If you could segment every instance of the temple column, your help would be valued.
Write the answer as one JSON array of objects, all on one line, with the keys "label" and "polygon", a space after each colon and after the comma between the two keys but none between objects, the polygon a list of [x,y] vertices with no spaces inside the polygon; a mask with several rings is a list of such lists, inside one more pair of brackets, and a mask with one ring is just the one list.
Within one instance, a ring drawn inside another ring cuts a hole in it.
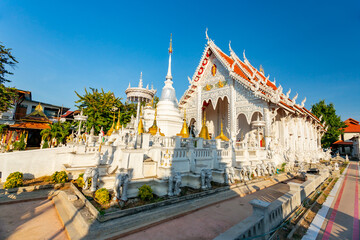
[{"label": "temple column", "polygon": [[232,83],[230,87],[230,98],[229,105],[230,107],[229,112],[228,110],[230,117],[229,115],[230,131],[231,135],[230,137],[235,144],[236,140],[236,119],[235,115],[236,111],[235,106],[235,93],[234,84],[234,80],[232,80]]},{"label": "temple column", "polygon": [[265,131],[265,149],[268,149],[269,143],[270,145],[271,137],[271,119],[269,110],[266,106],[264,109]]},{"label": "temple column", "polygon": [[202,92],[200,84],[199,84],[197,88],[197,117],[196,128],[199,133],[200,131],[200,130],[202,126],[202,103],[201,96]]}]

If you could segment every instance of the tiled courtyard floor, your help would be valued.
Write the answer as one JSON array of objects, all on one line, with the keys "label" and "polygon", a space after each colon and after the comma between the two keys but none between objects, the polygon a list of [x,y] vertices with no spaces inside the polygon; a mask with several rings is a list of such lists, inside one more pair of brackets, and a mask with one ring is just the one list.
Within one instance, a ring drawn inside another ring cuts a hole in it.
[{"label": "tiled courtyard floor", "polygon": [[0,205],[0,239],[16,240],[20,239],[33,240],[46,239],[59,240],[68,239],[67,235],[57,214],[57,212],[51,200],[33,200],[35,201],[30,201],[11,204],[4,204]]},{"label": "tiled courtyard floor", "polygon": [[187,240],[212,239],[252,214],[252,207],[249,202],[251,200],[257,198],[264,201],[270,202],[275,200],[289,190],[289,185],[282,183],[280,183],[270,187],[246,196],[233,198],[198,210],[186,215],[149,228],[145,230],[127,236],[119,239],[130,240],[147,239],[154,240],[181,239]]}]

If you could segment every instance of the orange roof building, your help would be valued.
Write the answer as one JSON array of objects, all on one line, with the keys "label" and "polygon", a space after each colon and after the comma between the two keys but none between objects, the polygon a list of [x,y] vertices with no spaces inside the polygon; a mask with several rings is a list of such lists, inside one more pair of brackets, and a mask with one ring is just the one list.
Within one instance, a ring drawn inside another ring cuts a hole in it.
[{"label": "orange roof building", "polygon": [[347,126],[342,130],[344,130],[343,134],[339,137],[339,139],[340,140],[332,144],[337,144],[341,143],[339,141],[340,141],[345,142],[351,142],[351,140],[354,136],[359,134],[360,132],[360,126],[359,121],[356,120],[352,118],[350,118],[344,121],[344,122]]},{"label": "orange roof building", "polygon": [[9,135],[13,137],[12,141],[17,140],[17,136],[25,133],[27,136],[26,142],[28,147],[40,147],[41,142],[41,138],[40,133],[43,129],[50,129],[51,122],[45,114],[42,107],[40,102],[33,112],[20,119],[19,122],[9,126],[10,132],[9,130]]},{"label": "orange roof building", "polygon": [[343,122],[347,125],[343,130],[345,131],[339,136],[339,140],[335,142],[332,144],[333,150],[334,151],[338,150],[341,155],[348,155],[350,156],[355,154],[353,154],[354,146],[354,139],[359,136],[360,132],[360,126],[359,121],[356,120],[352,118],[347,119]]}]

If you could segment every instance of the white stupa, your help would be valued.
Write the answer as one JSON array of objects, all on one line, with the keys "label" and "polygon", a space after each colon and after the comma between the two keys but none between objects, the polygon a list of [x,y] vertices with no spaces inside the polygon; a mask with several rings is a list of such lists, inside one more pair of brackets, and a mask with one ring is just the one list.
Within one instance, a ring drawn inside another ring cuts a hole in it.
[{"label": "white stupa", "polygon": [[172,43],[172,39],[170,39],[169,58],[168,72],[166,77],[165,86],[163,87],[160,100],[157,105],[157,123],[160,128],[162,133],[169,137],[174,136],[179,133],[182,127],[182,119],[180,111],[178,107],[178,100],[177,100],[174,87],[171,85],[173,84],[171,72],[171,65]]}]

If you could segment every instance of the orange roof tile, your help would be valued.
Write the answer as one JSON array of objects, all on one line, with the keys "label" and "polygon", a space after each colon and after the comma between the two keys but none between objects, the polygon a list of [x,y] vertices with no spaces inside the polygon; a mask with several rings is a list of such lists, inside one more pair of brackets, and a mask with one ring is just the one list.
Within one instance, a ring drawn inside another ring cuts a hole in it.
[{"label": "orange roof tile", "polygon": [[345,141],[339,140],[331,144],[336,145],[353,145],[353,142],[347,142]]},{"label": "orange roof tile", "polygon": [[359,125],[359,121],[358,121],[354,119],[350,118],[344,121],[347,125],[348,123],[351,124]]},{"label": "orange roof tile", "polygon": [[32,129],[50,129],[50,125],[46,123],[42,123],[28,122],[21,122],[23,123],[13,124],[15,125],[10,125],[10,128],[15,128]]},{"label": "orange roof tile", "polygon": [[[217,51],[224,60],[231,66],[234,62],[234,60],[232,59],[224,53],[218,48],[216,48]],[[240,68],[235,64],[234,69],[235,73],[236,73],[242,77],[243,78],[249,80],[248,78]],[[249,82],[251,82],[250,80]]]},{"label": "orange roof tile", "polygon": [[292,107],[286,104],[285,102],[281,101],[280,102],[280,103],[292,110],[294,111],[296,110]]},{"label": "orange roof tile", "polygon": [[360,133],[360,127],[359,122],[353,119],[350,118],[344,121],[344,122],[347,126],[348,127],[344,128],[344,132],[347,133]]}]

